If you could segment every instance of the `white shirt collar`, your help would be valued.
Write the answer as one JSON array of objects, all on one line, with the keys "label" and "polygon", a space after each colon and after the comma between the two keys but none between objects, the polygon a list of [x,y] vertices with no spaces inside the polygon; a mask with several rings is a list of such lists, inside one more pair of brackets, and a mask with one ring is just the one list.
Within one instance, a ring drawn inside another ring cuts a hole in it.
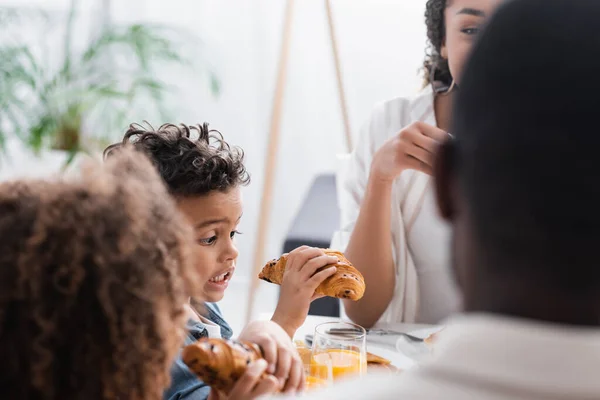
[{"label": "white shirt collar", "polygon": [[422,121],[435,126],[436,124],[434,106],[434,94],[431,85],[428,85],[420,91],[412,100],[410,104],[410,113],[412,121]]}]

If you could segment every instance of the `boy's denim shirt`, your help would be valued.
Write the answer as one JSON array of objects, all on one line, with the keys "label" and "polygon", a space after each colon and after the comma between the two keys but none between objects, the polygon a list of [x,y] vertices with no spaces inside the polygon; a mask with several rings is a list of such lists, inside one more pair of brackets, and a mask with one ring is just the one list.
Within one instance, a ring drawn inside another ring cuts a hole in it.
[{"label": "boy's denim shirt", "polygon": [[[197,378],[195,374],[191,372],[183,362],[180,353],[171,368],[171,385],[165,392],[163,398],[166,400],[207,400],[211,388]],[[205,303],[207,315],[205,317],[221,327],[221,336],[225,339],[230,339],[232,335],[232,331],[230,327],[223,318],[219,308],[215,303]],[[208,333],[203,322],[189,320],[186,326],[188,330],[184,345],[188,345],[202,338],[208,337]]]}]

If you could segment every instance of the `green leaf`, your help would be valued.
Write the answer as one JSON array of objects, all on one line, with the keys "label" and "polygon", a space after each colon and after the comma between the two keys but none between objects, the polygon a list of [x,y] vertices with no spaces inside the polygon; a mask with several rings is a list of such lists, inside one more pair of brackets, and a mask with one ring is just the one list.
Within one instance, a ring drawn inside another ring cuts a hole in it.
[{"label": "green leaf", "polygon": [[[9,107],[3,107],[0,116],[0,127],[3,126],[3,122],[6,121],[8,126],[13,130],[13,132],[17,137],[22,138],[24,133],[21,121],[22,118],[19,115],[21,110],[16,109],[13,107],[7,106]],[[2,138],[3,141],[5,138]]]},{"label": "green leaf", "polygon": [[0,72],[3,77],[0,85],[14,87],[17,83],[22,83],[35,90],[40,76],[40,69],[29,49],[23,46],[8,46],[0,48]]},{"label": "green leaf", "polygon": [[57,122],[51,115],[46,115],[41,117],[39,121],[31,128],[27,141],[30,146],[35,152],[39,152],[43,147],[45,139],[54,138],[56,131],[58,127]]},{"label": "green leaf", "polygon": [[72,41],[74,33],[73,28],[78,9],[79,0],[71,0],[66,26],[66,32],[64,36],[64,44],[63,48],[64,60],[63,66],[61,70],[63,75],[69,76],[71,72],[71,66],[73,57],[72,52]]},{"label": "green leaf", "polygon": [[86,152],[84,149],[80,148],[73,148],[68,151],[68,156],[64,164],[61,169],[64,172],[72,163],[77,155],[81,152]]}]

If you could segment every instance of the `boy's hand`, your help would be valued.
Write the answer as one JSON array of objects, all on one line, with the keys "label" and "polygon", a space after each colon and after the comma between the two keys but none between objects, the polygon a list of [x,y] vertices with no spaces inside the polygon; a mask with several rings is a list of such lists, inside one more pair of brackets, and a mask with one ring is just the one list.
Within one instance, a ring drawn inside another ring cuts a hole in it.
[{"label": "boy's hand", "polygon": [[238,338],[242,340],[250,341],[259,345],[264,353],[264,357],[268,364],[267,373],[273,374],[278,382],[277,388],[289,394],[302,391],[304,387],[304,366],[300,357],[288,334],[277,323],[270,321],[253,321],[246,326]]},{"label": "boy's hand", "polygon": [[328,265],[333,265],[339,261],[337,257],[327,255],[320,249],[303,246],[289,253],[281,285],[280,297],[272,321],[276,322],[292,337],[297,329],[303,324],[307,316],[310,304],[314,300],[323,296],[315,295],[316,288],[326,279],[333,275],[337,271],[335,266],[324,268]]}]

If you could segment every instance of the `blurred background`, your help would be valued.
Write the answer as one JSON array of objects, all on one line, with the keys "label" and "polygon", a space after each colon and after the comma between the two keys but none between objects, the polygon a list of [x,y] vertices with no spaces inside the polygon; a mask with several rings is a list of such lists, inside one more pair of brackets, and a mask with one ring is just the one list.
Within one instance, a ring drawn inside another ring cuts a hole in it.
[{"label": "blurred background", "polygon": [[[0,1],[0,73],[0,179],[53,174],[74,166],[87,156],[98,157],[105,144],[119,140],[130,122],[146,120],[156,127],[164,122],[198,123],[206,121],[223,133],[227,141],[244,149],[252,183],[244,191],[245,211],[240,228],[238,267],[221,307],[235,331],[243,326],[251,280],[255,279],[253,262],[269,130],[282,38],[285,0],[72,0]],[[288,68],[270,218],[265,249],[265,259],[279,256],[316,177],[335,173],[336,155],[347,152],[324,0],[298,0],[294,5]],[[419,90],[426,37],[423,15],[425,0],[331,0],[351,130],[355,139],[376,103],[395,97],[414,94]],[[252,315],[257,316],[274,310],[278,292],[275,286],[261,282]],[[321,212],[337,213],[336,207]]]}]

